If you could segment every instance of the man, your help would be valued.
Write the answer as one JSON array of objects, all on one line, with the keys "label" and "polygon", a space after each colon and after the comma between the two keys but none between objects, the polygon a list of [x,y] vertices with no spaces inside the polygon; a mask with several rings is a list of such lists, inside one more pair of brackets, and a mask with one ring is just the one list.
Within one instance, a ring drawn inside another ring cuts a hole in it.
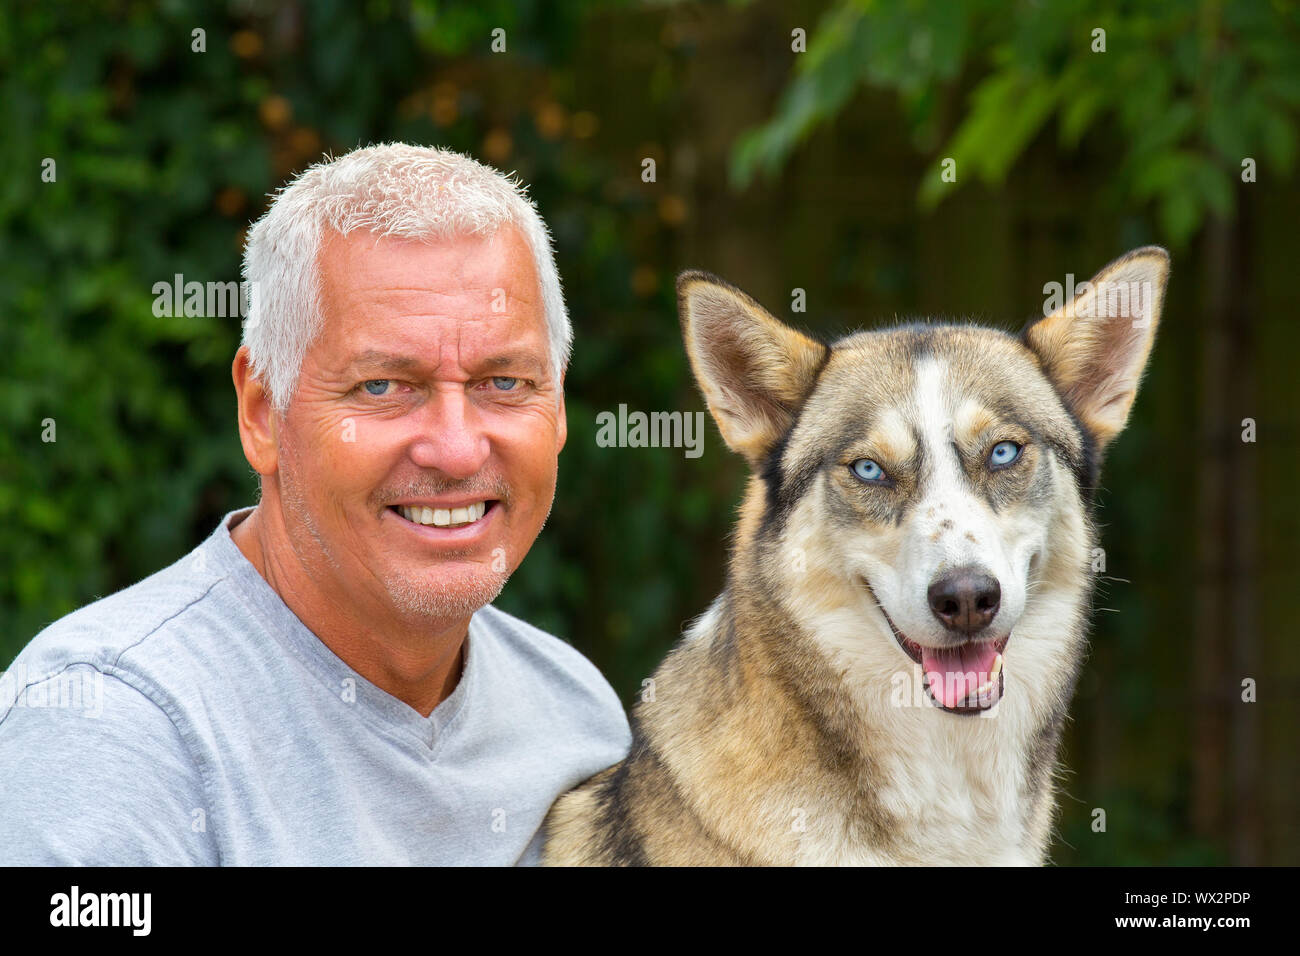
[{"label": "man", "polygon": [[454,153],[395,144],[362,149],[310,169],[283,191],[250,233],[244,262],[252,303],[233,371],[242,447],[262,486],[258,506],[230,513],[204,543],[170,568],[53,623],[15,660],[0,711],[0,864],[504,864],[539,860],[544,815],[555,797],[626,755],[631,736],[619,700],[594,667],[570,646],[490,606],[537,536],[549,512],[566,431],[562,384],[571,335],[545,225],[521,189],[493,170]]}]

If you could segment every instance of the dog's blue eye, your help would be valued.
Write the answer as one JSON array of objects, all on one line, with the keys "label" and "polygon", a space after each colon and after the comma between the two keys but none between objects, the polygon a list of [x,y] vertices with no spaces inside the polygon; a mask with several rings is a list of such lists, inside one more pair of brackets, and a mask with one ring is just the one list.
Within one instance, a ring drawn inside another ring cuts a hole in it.
[{"label": "dog's blue eye", "polygon": [[877,463],[869,459],[860,459],[853,462],[850,467],[855,476],[866,482],[878,482],[885,478],[883,470]]},{"label": "dog's blue eye", "polygon": [[494,377],[492,380],[495,386],[503,391],[514,389],[518,383],[519,379],[510,377]]},{"label": "dog's blue eye", "polygon": [[387,391],[390,384],[390,380],[369,380],[364,383],[364,387],[369,394],[377,396],[383,395]]},{"label": "dog's blue eye", "polygon": [[1003,441],[996,444],[990,453],[989,462],[995,467],[1005,467],[1018,459],[1023,446],[1011,441]]}]

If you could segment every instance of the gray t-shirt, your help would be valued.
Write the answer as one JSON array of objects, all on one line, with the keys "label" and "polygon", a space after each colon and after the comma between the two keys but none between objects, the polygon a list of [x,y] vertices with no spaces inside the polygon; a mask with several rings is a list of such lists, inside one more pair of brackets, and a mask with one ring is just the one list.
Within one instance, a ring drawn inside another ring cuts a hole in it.
[{"label": "gray t-shirt", "polygon": [[470,621],[463,674],[455,690],[427,718],[353,671],[304,626],[232,542],[228,524],[247,510],[229,513],[209,539],[176,564],[54,623],[31,641],[0,680],[0,865],[282,865],[501,865],[538,862],[545,816],[555,797],[626,756],[631,731],[619,699],[595,667],[570,645],[488,605]]}]

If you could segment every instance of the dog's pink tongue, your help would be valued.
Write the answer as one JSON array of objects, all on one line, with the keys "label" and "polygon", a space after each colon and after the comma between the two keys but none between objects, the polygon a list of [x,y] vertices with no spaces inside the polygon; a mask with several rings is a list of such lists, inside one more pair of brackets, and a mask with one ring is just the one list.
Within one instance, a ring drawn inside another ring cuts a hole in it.
[{"label": "dog's pink tongue", "polygon": [[941,650],[922,647],[922,661],[925,678],[935,699],[945,707],[956,707],[969,699],[971,704],[975,704],[977,688],[989,680],[998,652],[994,642],[968,643],[955,648]]}]

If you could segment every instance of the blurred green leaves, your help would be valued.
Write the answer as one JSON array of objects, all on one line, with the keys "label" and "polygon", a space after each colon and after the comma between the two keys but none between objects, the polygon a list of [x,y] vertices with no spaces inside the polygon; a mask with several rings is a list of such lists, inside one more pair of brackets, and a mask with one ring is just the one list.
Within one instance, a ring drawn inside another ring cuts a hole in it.
[{"label": "blurred green leaves", "polygon": [[[1234,189],[1247,158],[1254,159],[1262,177],[1288,177],[1294,167],[1300,87],[1300,8],[1274,0],[1117,3],[1102,0],[996,3],[979,0],[839,0],[822,17],[771,119],[739,139],[732,153],[731,181],[742,188],[759,176],[772,177],[818,126],[832,122],[863,85],[897,91],[917,148],[934,157],[917,196],[926,209],[973,177],[991,185],[1003,182],[1030,143],[1054,117],[1061,147],[1071,151],[1090,135],[1104,140],[1112,155],[1118,201],[1152,204],[1166,241],[1184,246],[1208,215],[1229,219],[1234,211]],[[945,182],[939,174],[944,159],[956,160],[956,183]],[[958,86],[972,88],[966,103],[945,103]]]}]

